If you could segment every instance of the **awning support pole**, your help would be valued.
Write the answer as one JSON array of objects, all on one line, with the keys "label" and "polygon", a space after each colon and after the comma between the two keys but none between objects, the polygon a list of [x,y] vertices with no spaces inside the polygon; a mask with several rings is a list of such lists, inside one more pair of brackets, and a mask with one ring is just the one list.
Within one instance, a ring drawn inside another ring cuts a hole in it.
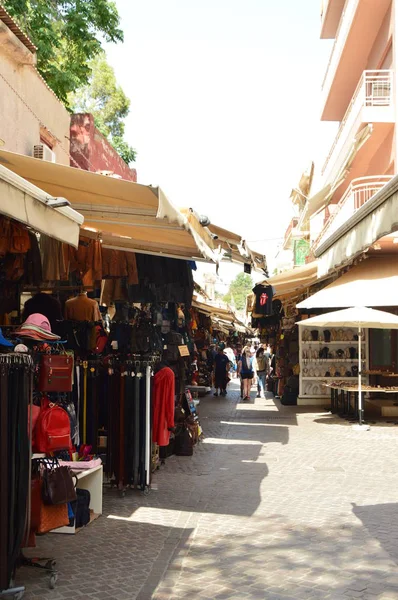
[{"label": "awning support pole", "polygon": [[359,364],[358,369],[358,401],[359,423],[360,427],[363,423],[363,417],[362,394],[362,355],[361,357],[362,351],[362,333],[360,325],[358,328],[358,342],[359,346],[358,353]]}]

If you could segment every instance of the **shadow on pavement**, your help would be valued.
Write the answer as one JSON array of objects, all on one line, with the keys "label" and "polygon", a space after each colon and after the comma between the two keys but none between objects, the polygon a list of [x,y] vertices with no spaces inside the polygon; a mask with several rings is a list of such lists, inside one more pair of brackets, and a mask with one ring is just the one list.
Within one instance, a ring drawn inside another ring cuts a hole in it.
[{"label": "shadow on pavement", "polygon": [[372,537],[376,539],[394,562],[398,566],[398,547],[397,543],[398,535],[398,503],[359,506],[353,503],[353,512],[366,528]]},{"label": "shadow on pavement", "polygon": [[[108,518],[104,515],[82,531],[75,535],[51,534],[38,538],[37,548],[24,552],[31,556],[52,556],[57,560],[58,580],[55,590],[49,590],[48,577],[43,573],[35,569],[22,568],[17,571],[17,581],[26,586],[24,600],[54,599],[65,598],[87,600],[120,598],[127,599],[135,599],[141,591],[141,598],[152,598],[155,589],[172,559],[176,546],[187,544],[193,529],[175,526],[175,519],[168,524],[156,524],[145,522],[133,522],[123,519]],[[112,507],[108,505],[112,512],[119,511],[114,498]]]},{"label": "shadow on pavement", "polygon": [[[241,529],[228,530],[228,522],[224,526],[215,524],[213,534],[206,533],[206,539],[195,536],[195,546],[190,548],[185,557],[180,581],[184,582],[185,598],[198,598],[203,591],[200,576],[206,573],[206,584],[213,587],[213,600],[246,597],[252,599],[301,599],[308,598],[320,600],[331,598],[395,598],[398,591],[394,565],[385,555],[364,530],[351,523],[346,525],[327,523],[318,526],[289,524],[285,516],[274,515],[260,520],[255,517],[242,523]],[[395,504],[389,517],[395,517]],[[166,597],[155,593],[156,600]],[[176,593],[180,592],[177,582]]]}]

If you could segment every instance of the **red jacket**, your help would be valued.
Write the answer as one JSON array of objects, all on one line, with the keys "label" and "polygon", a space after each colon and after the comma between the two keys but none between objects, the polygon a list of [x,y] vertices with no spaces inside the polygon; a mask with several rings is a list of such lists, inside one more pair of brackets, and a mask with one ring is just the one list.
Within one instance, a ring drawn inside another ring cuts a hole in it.
[{"label": "red jacket", "polygon": [[161,446],[167,446],[169,442],[170,433],[168,429],[174,427],[175,393],[175,379],[173,371],[170,368],[166,367],[157,372],[154,378],[153,399],[153,427],[152,436],[153,442]]}]

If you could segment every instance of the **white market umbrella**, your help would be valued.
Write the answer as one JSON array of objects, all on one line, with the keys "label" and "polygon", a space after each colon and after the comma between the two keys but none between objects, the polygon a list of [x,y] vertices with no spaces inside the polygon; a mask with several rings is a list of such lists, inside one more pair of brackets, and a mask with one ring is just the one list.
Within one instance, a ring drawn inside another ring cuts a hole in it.
[{"label": "white market umbrella", "polygon": [[313,317],[302,321],[297,324],[300,326],[325,327],[350,327],[354,326],[358,328],[358,357],[359,361],[358,370],[358,397],[359,425],[362,425],[362,365],[361,356],[362,346],[361,341],[362,333],[362,329],[366,328],[385,329],[398,329],[398,316],[392,314],[387,312],[365,307],[355,307],[331,312]]}]

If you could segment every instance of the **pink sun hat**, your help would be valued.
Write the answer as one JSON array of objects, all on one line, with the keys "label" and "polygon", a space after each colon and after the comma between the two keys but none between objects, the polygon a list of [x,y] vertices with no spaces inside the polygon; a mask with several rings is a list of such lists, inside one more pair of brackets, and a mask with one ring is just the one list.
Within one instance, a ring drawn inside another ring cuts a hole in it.
[{"label": "pink sun hat", "polygon": [[47,340],[48,341],[56,341],[62,339],[57,335],[52,333],[49,321],[45,316],[39,313],[34,313],[28,317],[24,323],[20,327],[14,331],[13,335],[24,338],[28,338],[41,341]]}]

